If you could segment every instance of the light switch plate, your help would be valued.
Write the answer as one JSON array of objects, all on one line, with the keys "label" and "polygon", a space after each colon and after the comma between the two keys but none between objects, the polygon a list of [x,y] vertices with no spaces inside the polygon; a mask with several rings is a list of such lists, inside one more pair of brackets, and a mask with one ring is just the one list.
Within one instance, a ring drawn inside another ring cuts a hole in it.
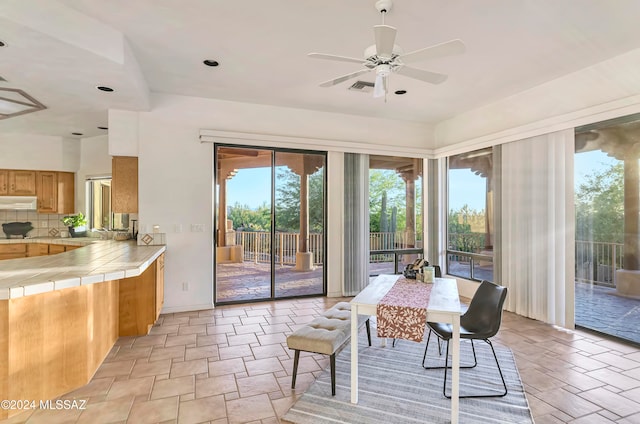
[{"label": "light switch plate", "polygon": [[204,224],[191,224],[191,232],[204,232]]}]

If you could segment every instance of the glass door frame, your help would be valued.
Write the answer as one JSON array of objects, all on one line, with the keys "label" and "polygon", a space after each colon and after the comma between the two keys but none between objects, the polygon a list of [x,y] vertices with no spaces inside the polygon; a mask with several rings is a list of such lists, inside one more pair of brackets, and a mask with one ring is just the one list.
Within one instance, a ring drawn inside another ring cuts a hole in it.
[{"label": "glass door frame", "polygon": [[[328,153],[324,151],[298,149],[225,143],[214,143],[213,148],[212,212],[213,244],[213,296],[214,306],[248,303],[253,303],[285,299],[327,296],[327,193],[328,189],[327,185]],[[217,177],[218,151],[219,147],[271,151],[271,224],[270,238],[272,251],[270,255],[270,297],[266,298],[242,300],[218,301],[217,296],[217,256],[216,252],[218,228],[218,181]],[[320,155],[324,157],[323,188],[323,212],[322,216],[323,226],[322,259],[323,263],[322,282],[322,292],[314,294],[275,297],[276,288],[275,283],[276,272],[275,265],[276,260],[273,250],[276,240],[276,231],[275,227],[276,221],[276,162],[276,153],[292,153]]]}]

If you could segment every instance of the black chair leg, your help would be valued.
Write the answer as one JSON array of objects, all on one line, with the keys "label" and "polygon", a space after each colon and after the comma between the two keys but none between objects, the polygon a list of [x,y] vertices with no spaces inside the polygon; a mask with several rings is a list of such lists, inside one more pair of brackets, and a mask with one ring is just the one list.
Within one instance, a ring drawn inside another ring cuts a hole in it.
[{"label": "black chair leg", "polygon": [[[466,398],[473,398],[496,397],[504,397],[507,393],[507,387],[500,367],[498,361],[495,351],[491,342],[487,339],[483,340],[488,343],[492,350],[497,367],[501,377],[504,389],[504,393],[500,393],[479,395],[459,395],[459,399]],[[447,340],[447,356],[445,360],[444,385],[443,383],[443,394],[446,398],[450,399],[452,395],[447,395],[446,392],[448,360],[449,344]],[[474,355],[474,359],[477,363],[475,356],[475,349],[473,344],[473,340],[471,340]]]},{"label": "black chair leg", "polygon": [[370,319],[367,319],[365,323],[367,335],[368,341],[368,345],[372,347],[371,338]]},{"label": "black chair leg", "polygon": [[291,388],[295,390],[295,386],[297,374],[300,352],[299,350],[295,350],[294,357],[293,371],[292,378],[292,383]]},{"label": "black chair leg", "polygon": [[332,392],[332,396],[335,396],[336,390],[336,362],[335,353],[331,355],[330,356],[330,360],[331,378]]},{"label": "black chair leg", "polygon": [[[425,348],[425,353],[424,353],[422,365],[424,369],[442,369],[446,367],[439,366],[429,367],[425,366],[426,359],[429,342],[432,331],[430,329],[427,340],[427,344]],[[473,351],[474,363],[473,365],[462,365],[458,368],[462,369],[466,369],[473,368],[477,366],[477,360],[473,340],[471,340],[472,350]],[[441,356],[442,352],[441,351],[441,346],[440,341],[444,341],[438,337],[438,341],[439,355]],[[447,345],[447,358],[448,356],[448,341],[446,341]],[[447,366],[447,359],[445,362],[445,366]],[[447,367],[450,368],[452,367]]]}]

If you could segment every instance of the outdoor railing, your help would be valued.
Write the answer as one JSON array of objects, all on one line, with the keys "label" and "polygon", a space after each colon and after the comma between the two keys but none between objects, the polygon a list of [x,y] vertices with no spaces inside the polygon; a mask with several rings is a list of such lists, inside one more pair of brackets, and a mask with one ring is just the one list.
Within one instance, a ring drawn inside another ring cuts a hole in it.
[{"label": "outdoor railing", "polygon": [[576,281],[586,282],[609,287],[616,287],[616,270],[623,268],[623,263],[624,245],[620,243],[581,241],[576,240],[575,247]]},{"label": "outdoor railing", "polygon": [[[251,232],[235,231],[235,244],[243,246],[243,261],[269,263],[271,252],[275,255],[275,262],[280,265],[295,265],[300,233],[280,232],[275,233],[275,246],[271,250],[271,234],[267,232]],[[393,233],[383,232],[370,233],[370,250],[382,250],[416,248],[422,248],[422,240],[407,232],[399,232]],[[323,251],[324,242],[322,233],[311,233],[309,237],[309,251],[314,254],[314,265],[322,265],[324,256]],[[394,262],[393,256],[383,255],[372,255],[371,262]]]},{"label": "outdoor railing", "polygon": [[[576,280],[615,288],[615,271],[623,267],[623,244],[585,241],[575,241]],[[483,252],[481,248],[475,247],[477,253],[461,250],[455,242],[459,242],[462,247],[483,246],[485,234],[479,233],[449,234],[448,239],[450,243],[447,252],[447,272],[452,275],[473,279],[493,279],[493,255]],[[243,257],[245,261],[267,263],[271,261],[271,251],[275,256],[275,263],[282,265],[295,265],[300,234],[280,232],[275,234],[275,246],[271,250],[271,234],[266,232],[235,232],[235,244],[243,246]],[[398,255],[391,253],[396,250],[423,248],[421,239],[416,240],[407,232],[386,233],[375,232],[370,234],[370,263],[375,264],[393,263],[395,268],[402,260],[398,261]],[[322,234],[312,233],[309,238],[309,251],[313,253],[314,265],[322,265],[324,256],[324,242]]]}]

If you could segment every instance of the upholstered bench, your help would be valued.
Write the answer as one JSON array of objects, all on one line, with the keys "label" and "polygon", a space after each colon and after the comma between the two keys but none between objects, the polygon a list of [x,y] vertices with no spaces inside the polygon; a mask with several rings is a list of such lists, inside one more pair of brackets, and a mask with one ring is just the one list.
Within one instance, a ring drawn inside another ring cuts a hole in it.
[{"label": "upholstered bench", "polygon": [[[350,302],[340,302],[309,323],[301,327],[287,337],[287,344],[289,348],[295,351],[292,378],[292,389],[295,389],[298,364],[301,351],[330,355],[332,395],[335,395],[335,356],[346,344],[350,340],[351,322]],[[371,346],[370,326],[369,317],[360,315],[358,327],[365,323],[369,345]]]}]

